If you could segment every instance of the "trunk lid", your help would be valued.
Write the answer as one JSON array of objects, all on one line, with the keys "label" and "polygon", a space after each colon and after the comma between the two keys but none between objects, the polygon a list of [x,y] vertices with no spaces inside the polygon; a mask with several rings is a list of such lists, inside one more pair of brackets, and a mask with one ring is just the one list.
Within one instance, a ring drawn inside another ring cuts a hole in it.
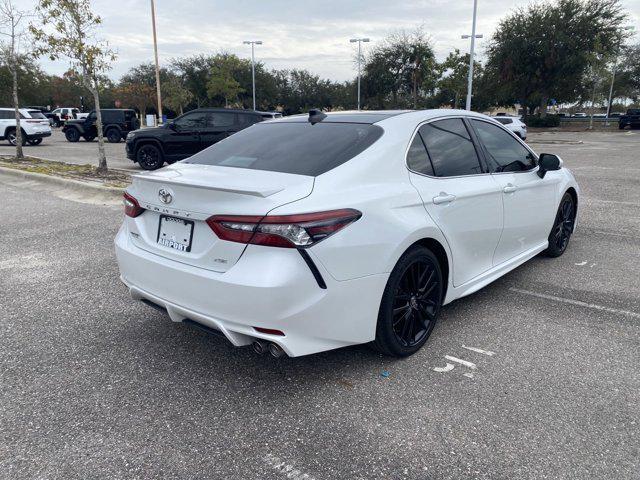
[{"label": "trunk lid", "polygon": [[[127,190],[146,211],[136,218],[127,218],[132,235],[131,240],[137,246],[152,253],[193,266],[220,272],[226,271],[238,261],[245,248],[245,244],[220,240],[206,223],[206,219],[213,215],[265,215],[272,209],[308,196],[313,189],[314,177],[259,170],[180,163],[152,172],[145,172],[133,176],[133,184]],[[189,246],[179,250],[170,245],[172,241]]]}]

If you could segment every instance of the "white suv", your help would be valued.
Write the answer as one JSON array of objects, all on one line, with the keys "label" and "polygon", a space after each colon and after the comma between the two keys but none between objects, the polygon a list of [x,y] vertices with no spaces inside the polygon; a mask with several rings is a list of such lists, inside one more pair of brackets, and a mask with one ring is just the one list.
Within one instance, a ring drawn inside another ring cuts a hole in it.
[{"label": "white suv", "polygon": [[[32,145],[37,145],[41,143],[43,138],[51,135],[51,128],[48,120],[43,113],[38,110],[32,109],[19,109],[21,122],[20,122],[23,139],[23,144],[27,142]],[[16,129],[15,110],[12,108],[0,108],[0,139],[6,139],[13,145],[17,144]]]},{"label": "white suv", "polygon": [[527,129],[526,124],[516,117],[504,116],[497,116],[493,119],[506,126],[505,127],[509,130],[513,132],[523,140],[525,140],[527,136]]}]

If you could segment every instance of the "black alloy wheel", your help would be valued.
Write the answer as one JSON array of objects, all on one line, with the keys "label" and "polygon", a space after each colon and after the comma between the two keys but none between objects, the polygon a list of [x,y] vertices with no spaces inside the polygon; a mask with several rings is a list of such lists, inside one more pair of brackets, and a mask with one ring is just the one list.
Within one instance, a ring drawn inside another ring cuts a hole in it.
[{"label": "black alloy wheel", "polygon": [[400,260],[391,274],[383,295],[378,320],[376,339],[373,346],[379,351],[386,354],[401,357],[410,355],[418,351],[427,340],[435,326],[442,302],[443,286],[443,279],[439,263],[431,251],[423,247],[417,247],[408,251]]},{"label": "black alloy wheel", "polygon": [[567,247],[574,228],[575,223],[576,211],[574,200],[570,193],[565,193],[560,203],[554,224],[548,239],[549,245],[545,253],[551,257],[557,257],[563,254]]},{"label": "black alloy wheel", "polygon": [[141,146],[137,151],[136,155],[136,159],[138,163],[143,169],[148,170],[155,170],[163,166],[164,161],[162,156],[162,152],[155,145],[147,144]]},{"label": "black alloy wheel", "polygon": [[112,128],[107,131],[106,136],[109,143],[119,143],[121,140],[121,132],[114,128]]},{"label": "black alloy wheel", "polygon": [[65,135],[66,139],[70,142],[78,142],[80,137],[80,133],[76,128],[72,127],[65,131]]}]

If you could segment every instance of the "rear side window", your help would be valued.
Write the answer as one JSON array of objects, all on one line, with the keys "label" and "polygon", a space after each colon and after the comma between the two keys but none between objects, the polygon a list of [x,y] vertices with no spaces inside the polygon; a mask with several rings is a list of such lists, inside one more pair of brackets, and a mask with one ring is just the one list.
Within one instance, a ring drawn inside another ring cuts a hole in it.
[{"label": "rear side window", "polygon": [[426,175],[434,176],[434,172],[424,144],[419,133],[417,133],[414,138],[407,154],[407,165],[412,171]]},{"label": "rear side window", "polygon": [[13,119],[15,118],[15,114],[13,111],[5,110],[0,110],[0,119]]},{"label": "rear side window", "polygon": [[267,122],[254,125],[219,142],[189,158],[185,163],[189,163],[261,170],[312,176],[320,175],[344,163],[361,153],[382,136],[384,130],[378,126],[369,124],[335,123],[318,123],[314,125],[306,122],[286,123],[271,123]]},{"label": "rear side window", "polygon": [[446,177],[479,174],[482,170],[478,157],[469,133],[461,119],[445,119],[425,124],[418,130],[424,142],[433,167],[434,175],[438,177]]},{"label": "rear side window", "polygon": [[235,118],[236,114],[232,113],[216,112],[209,112],[208,118],[207,127],[232,127],[235,123]]},{"label": "rear side window", "polygon": [[476,131],[479,139],[485,149],[489,167],[491,172],[516,171],[525,171],[536,167],[535,156],[509,133],[497,126],[483,121],[475,120],[471,120],[473,127]]},{"label": "rear side window", "polygon": [[38,119],[46,119],[47,117],[41,112],[37,110],[30,110],[28,112],[31,117],[31,118]]}]

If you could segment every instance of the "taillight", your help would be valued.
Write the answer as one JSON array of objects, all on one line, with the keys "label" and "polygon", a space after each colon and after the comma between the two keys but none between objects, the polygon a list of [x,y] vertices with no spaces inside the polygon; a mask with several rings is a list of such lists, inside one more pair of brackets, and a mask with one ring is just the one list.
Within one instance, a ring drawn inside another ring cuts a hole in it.
[{"label": "taillight", "polygon": [[125,192],[123,196],[123,201],[125,214],[130,217],[134,218],[138,216],[144,212],[144,209],[140,206],[138,202],[134,197],[129,194]]},{"label": "taillight", "polygon": [[330,211],[291,215],[257,216],[235,216],[219,215],[208,218],[206,222],[220,239],[236,242],[286,248],[308,247],[315,244],[342,229],[362,216],[361,212],[353,209],[343,209]]}]

